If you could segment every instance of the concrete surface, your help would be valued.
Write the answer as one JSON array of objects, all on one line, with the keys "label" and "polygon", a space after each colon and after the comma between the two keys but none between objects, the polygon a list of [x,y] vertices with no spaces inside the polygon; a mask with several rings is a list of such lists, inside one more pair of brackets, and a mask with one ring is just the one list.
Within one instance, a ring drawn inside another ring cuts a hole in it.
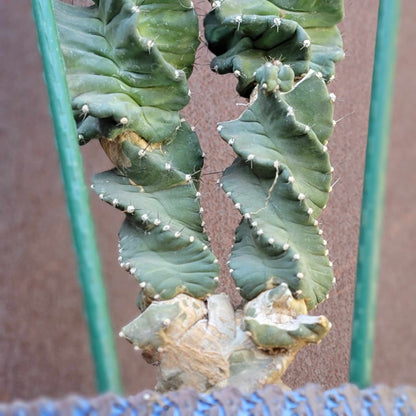
[{"label": "concrete surface", "polygon": [[[1,116],[0,187],[1,191],[0,220],[1,239],[0,247],[0,402],[16,398],[28,399],[43,395],[58,397],[74,392],[92,396],[95,390],[92,363],[90,357],[62,188],[29,0],[0,2],[0,100]],[[347,57],[338,67],[337,78],[330,89],[337,94],[336,119],[341,119],[329,146],[336,184],[322,221],[338,281],[328,300],[315,313],[325,313],[335,325],[328,336],[319,346],[304,349],[289,370],[285,381],[293,388],[310,381],[331,387],[347,382],[355,269],[374,43],[378,2],[374,0],[356,2],[346,0],[346,17],[342,27]],[[403,19],[401,29],[393,128],[388,176],[386,218],[379,303],[374,380],[392,385],[416,382],[416,312],[415,257],[413,251],[415,244],[416,218],[413,205],[416,201],[415,172],[416,148],[412,134],[416,88],[413,74],[414,56],[410,53],[415,35],[414,19],[416,4],[411,0],[403,0]],[[193,101],[186,111],[186,118],[197,127],[207,159],[202,187],[205,218],[215,251],[221,260],[223,288],[232,294],[232,286],[224,266],[239,217],[231,204],[216,187],[217,172],[227,166],[233,158],[231,151],[220,139],[215,130],[217,122],[237,117],[243,109],[235,104],[242,102],[235,92],[234,76],[216,76],[209,71],[210,53],[201,47],[191,83]],[[94,214],[115,331],[138,314],[135,305],[137,285],[117,264],[117,234],[123,216],[91,194],[91,203]],[[116,339],[126,392],[130,394],[154,385],[154,372],[124,340]],[[87,183],[93,174],[111,166],[96,142],[82,148]],[[200,14],[207,10],[208,2],[194,2]]]}]

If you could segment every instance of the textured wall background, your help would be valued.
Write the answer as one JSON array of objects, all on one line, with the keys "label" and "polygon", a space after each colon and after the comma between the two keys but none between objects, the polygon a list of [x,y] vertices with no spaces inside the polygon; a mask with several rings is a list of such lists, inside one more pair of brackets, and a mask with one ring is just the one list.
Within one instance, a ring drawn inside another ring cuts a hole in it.
[{"label": "textured wall background", "polygon": [[[1,192],[0,223],[0,402],[18,398],[29,399],[42,395],[57,397],[73,392],[94,395],[94,379],[82,309],[57,159],[29,1],[0,2],[0,102],[1,114],[0,188]],[[374,42],[378,0],[345,1],[346,17],[342,27],[347,57],[338,67],[337,78],[330,89],[337,94],[336,119],[341,119],[329,144],[336,184],[322,221],[338,281],[328,301],[315,312],[327,314],[334,326],[328,337],[317,347],[310,347],[300,353],[286,376],[286,382],[293,388],[310,381],[321,383],[327,388],[347,381],[354,281]],[[408,52],[415,33],[414,21],[416,2],[403,0],[403,17],[401,29],[387,193],[386,219],[377,327],[375,382],[416,384],[416,324],[415,282],[416,257],[412,254],[415,245],[416,217],[414,211],[416,174],[413,168],[416,157],[416,147],[412,135],[416,86],[412,72],[415,57]],[[192,103],[186,110],[186,117],[197,129],[207,157],[202,189],[206,220],[214,249],[221,259],[223,288],[232,294],[232,286],[224,266],[239,215],[216,185],[217,173],[233,160],[230,149],[219,139],[215,123],[237,117],[242,112],[241,100],[234,91],[235,77],[215,76],[209,70],[210,53],[203,47],[199,50],[195,71],[191,79]],[[137,285],[117,264],[117,234],[123,216],[91,195],[91,203],[95,219],[115,331],[138,314],[135,305]],[[125,341],[116,339],[127,393],[133,393],[154,384],[154,372]],[[92,174],[109,168],[110,164],[97,144],[92,142],[82,149],[88,184]],[[200,15],[210,7],[207,1],[199,0],[194,2]]]}]

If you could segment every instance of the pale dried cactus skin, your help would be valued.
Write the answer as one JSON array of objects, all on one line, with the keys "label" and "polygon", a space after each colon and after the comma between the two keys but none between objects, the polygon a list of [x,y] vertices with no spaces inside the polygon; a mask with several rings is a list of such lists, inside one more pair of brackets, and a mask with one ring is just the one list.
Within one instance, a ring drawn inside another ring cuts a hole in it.
[{"label": "pale dried cactus skin", "polygon": [[122,336],[126,338],[142,351],[146,361],[159,364],[159,374],[157,390],[163,392],[180,388],[184,386],[191,386],[201,391],[228,386],[235,386],[244,391],[250,391],[269,383],[279,384],[281,377],[299,349],[306,344],[319,342],[329,330],[331,324],[323,317],[306,316],[307,309],[304,301],[294,299],[287,286],[282,285],[277,288],[263,293],[247,304],[244,310],[234,310],[227,295],[221,294],[208,297],[206,302],[181,294],[167,301],[154,302],[137,318],[122,329]]},{"label": "pale dried cactus skin", "polygon": [[282,284],[275,288],[262,292],[259,296],[247,304],[245,308],[245,321],[246,327],[255,343],[260,348],[272,352],[276,349],[299,349],[300,347],[309,343],[319,343],[329,330],[331,325],[325,316],[313,316],[307,315],[307,308],[304,300],[294,299],[286,284]]}]

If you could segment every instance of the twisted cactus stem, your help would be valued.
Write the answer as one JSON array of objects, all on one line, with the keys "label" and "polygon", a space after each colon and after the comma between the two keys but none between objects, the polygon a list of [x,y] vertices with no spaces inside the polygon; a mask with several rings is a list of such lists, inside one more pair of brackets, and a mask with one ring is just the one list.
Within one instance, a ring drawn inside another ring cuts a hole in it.
[{"label": "twisted cactus stem", "polygon": [[188,103],[190,94],[187,78],[191,73],[198,43],[198,18],[190,0],[172,1],[162,0],[142,1],[120,0],[102,0],[88,8],[73,7],[57,1],[55,5],[63,52],[67,67],[67,75],[81,144],[95,138],[99,139],[104,150],[116,167],[112,170],[95,175],[92,187],[101,199],[125,213],[126,218],[119,234],[119,264],[134,276],[140,284],[139,306],[144,309],[154,300],[169,299],[180,293],[186,293],[197,298],[203,298],[209,293],[213,293],[217,285],[219,270],[216,258],[209,248],[209,242],[203,228],[199,200],[199,178],[203,163],[203,155],[195,132],[181,116],[179,111]]},{"label": "twisted cactus stem", "polygon": [[[135,320],[122,329],[121,335],[134,344],[136,349],[141,350],[145,359],[152,364],[157,364],[161,370],[156,388],[159,392],[180,388],[185,385],[204,391],[231,386],[237,387],[242,391],[250,391],[266,384],[281,384],[280,379],[298,351],[304,345],[319,341],[329,329],[330,325],[325,317],[307,317],[305,303],[294,299],[286,285],[281,285],[275,289],[263,292],[259,297],[248,303],[244,309],[234,310],[227,295],[221,294],[209,296],[205,302],[185,295],[179,295],[168,301],[155,302],[150,306]],[[259,332],[263,338],[255,337]]]},{"label": "twisted cactus stem", "polygon": [[243,215],[230,260],[232,275],[247,304],[234,310],[226,294],[214,294],[218,281],[218,262],[211,251],[201,217],[199,178],[203,163],[203,155],[195,132],[179,114],[191,97],[186,79],[191,75],[198,39],[197,16],[191,0],[96,0],[93,7],[80,8],[55,2],[56,13],[80,144],[97,138],[116,168],[94,176],[92,187],[101,199],[125,213],[126,217],[119,234],[119,264],[137,279],[141,288],[137,302],[142,314],[119,332],[151,363],[160,367],[157,390],[166,391],[189,385],[201,391],[233,385],[247,392],[268,383],[277,384],[298,350],[306,344],[320,342],[331,326],[326,317],[308,316],[307,312],[326,298],[333,282],[332,267],[317,219],[327,203],[332,171],[327,152],[327,142],[333,130],[333,95],[329,94],[325,83],[334,77],[334,63],[343,57],[342,44],[336,25],[342,17],[342,0],[309,1],[303,0],[222,0],[212,1],[213,9],[205,19],[207,45],[217,56],[212,63],[212,69],[220,73],[233,72],[238,79],[237,90],[245,97],[251,96],[250,105],[238,120],[218,124],[218,131],[237,153],[237,159],[223,174],[221,185]]}]

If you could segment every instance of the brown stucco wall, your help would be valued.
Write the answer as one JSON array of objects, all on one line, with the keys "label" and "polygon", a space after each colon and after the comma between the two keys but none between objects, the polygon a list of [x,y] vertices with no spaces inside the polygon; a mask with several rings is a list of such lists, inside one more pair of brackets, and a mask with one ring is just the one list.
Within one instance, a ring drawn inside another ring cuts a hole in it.
[{"label": "brown stucco wall", "polygon": [[[93,370],[89,352],[61,182],[29,2],[24,0],[0,2],[0,98],[1,118],[0,185],[1,193],[0,216],[0,402],[18,398],[28,399],[43,395],[57,397],[72,392],[94,394]],[[312,380],[330,388],[347,381],[354,281],[374,41],[378,2],[374,0],[355,1],[346,0],[346,18],[342,26],[347,57],[339,66],[336,81],[329,87],[337,94],[336,119],[341,119],[329,146],[336,184],[322,221],[338,281],[329,299],[317,312],[326,314],[334,324],[332,331],[319,346],[307,348],[300,353],[286,376],[286,382],[294,388]],[[416,327],[415,280],[416,258],[414,254],[416,223],[413,204],[416,200],[416,174],[413,168],[416,155],[412,134],[416,85],[411,73],[414,59],[409,52],[416,32],[411,16],[415,16],[416,4],[412,0],[403,0],[403,11],[390,161],[388,174],[386,218],[382,263],[374,381],[392,384],[416,382]],[[191,81],[192,103],[186,110],[186,118],[196,126],[206,155],[206,172],[215,172],[224,168],[233,158],[231,151],[219,138],[215,130],[216,122],[236,117],[243,109],[235,104],[243,101],[234,93],[235,77],[221,77],[212,75],[208,66],[210,55],[204,47],[199,52],[195,71]],[[95,219],[115,331],[138,314],[135,305],[137,285],[117,264],[117,232],[123,216],[91,194],[91,204]],[[231,288],[224,265],[232,239],[232,231],[238,221],[237,212],[215,185],[218,174],[203,175],[202,189],[205,217],[215,250],[221,260],[225,288]],[[124,340],[116,339],[127,394],[153,386],[154,373]],[[87,181],[95,173],[111,167],[96,142],[82,148]],[[208,2],[195,1],[200,13],[207,8]]]}]

